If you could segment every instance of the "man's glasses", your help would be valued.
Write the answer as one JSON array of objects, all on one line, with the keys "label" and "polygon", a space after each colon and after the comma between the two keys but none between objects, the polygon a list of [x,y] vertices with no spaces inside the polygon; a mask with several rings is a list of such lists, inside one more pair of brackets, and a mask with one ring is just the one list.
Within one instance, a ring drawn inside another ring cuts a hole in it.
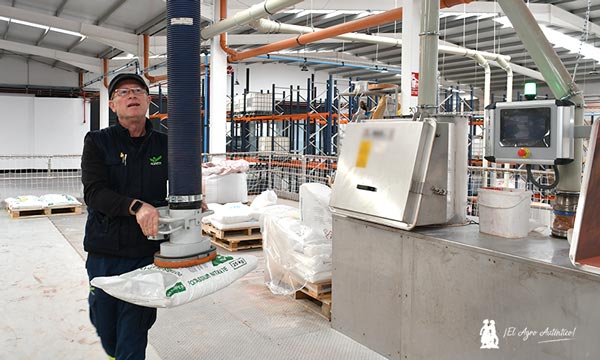
[{"label": "man's glasses", "polygon": [[138,87],[134,88],[124,88],[116,89],[114,92],[117,96],[122,97],[129,96],[130,92],[134,94],[135,95],[145,94],[145,89]]}]

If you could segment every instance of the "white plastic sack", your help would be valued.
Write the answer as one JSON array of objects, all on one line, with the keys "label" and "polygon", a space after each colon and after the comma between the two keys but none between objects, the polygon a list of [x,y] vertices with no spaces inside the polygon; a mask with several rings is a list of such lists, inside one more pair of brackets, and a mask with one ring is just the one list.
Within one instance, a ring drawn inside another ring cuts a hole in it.
[{"label": "white plastic sack", "polygon": [[250,215],[250,207],[244,204],[239,202],[235,203],[228,203],[217,209],[211,217],[211,222],[215,221],[222,224],[233,224],[245,222],[249,221],[253,218]]},{"label": "white plastic sack", "polygon": [[224,206],[224,205],[216,203],[208,203],[207,206],[208,209],[213,211],[214,213],[211,215],[205,216],[202,218],[202,222],[203,224],[207,224],[211,223],[212,216],[220,209]]},{"label": "white plastic sack", "polygon": [[302,185],[301,184],[299,193],[301,218],[303,224],[318,232],[330,240],[332,236],[332,217],[329,205],[331,194],[331,188],[325,185],[318,183],[306,183]]},{"label": "white plastic sack", "polygon": [[40,200],[46,203],[47,207],[68,206],[77,206],[81,204],[76,198],[70,195],[66,194],[46,194],[41,196],[40,195]]},{"label": "white plastic sack", "polygon": [[254,219],[259,220],[264,211],[269,207],[276,205],[278,198],[276,194],[273,190],[265,190],[255,198],[252,202],[250,206],[250,216]]},{"label": "white plastic sack", "polygon": [[46,202],[42,201],[39,197],[31,195],[22,195],[24,196],[10,197],[5,199],[6,204],[10,210],[33,210],[42,209],[47,207]]},{"label": "white plastic sack", "polygon": [[249,255],[243,256],[226,256],[218,255],[216,259],[211,262],[186,268],[169,269],[150,265],[118,276],[104,277],[97,277],[91,280],[91,285],[100,288],[112,296],[128,302],[147,307],[154,307],[169,308],[181,305],[211,294],[229,285],[257,267],[257,258]]}]

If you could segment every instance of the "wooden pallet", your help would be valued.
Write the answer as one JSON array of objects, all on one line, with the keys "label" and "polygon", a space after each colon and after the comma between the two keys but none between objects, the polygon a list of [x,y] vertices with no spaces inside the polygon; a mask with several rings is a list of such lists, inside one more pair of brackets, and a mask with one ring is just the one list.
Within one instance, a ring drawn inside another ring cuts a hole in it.
[{"label": "wooden pallet", "polygon": [[236,228],[224,230],[218,229],[211,224],[203,224],[203,232],[212,237],[211,242],[214,244],[232,252],[247,249],[262,248],[262,235],[260,232],[260,227],[256,226],[243,228]]},{"label": "wooden pallet", "polygon": [[311,291],[306,287],[295,292],[294,297],[297,300],[302,300],[304,305],[307,305],[308,308],[314,311],[323,316],[329,320],[331,320],[331,292],[324,293],[318,296],[314,296],[314,292]]},{"label": "wooden pallet", "polygon": [[313,283],[307,282],[302,290],[307,294],[316,299],[319,299],[325,296],[330,296],[331,290],[331,280],[318,283]]},{"label": "wooden pallet", "polygon": [[49,216],[64,215],[76,215],[82,213],[82,209],[80,205],[74,206],[59,206],[40,209],[17,210],[13,210],[9,209],[8,211],[11,218],[28,218]]}]

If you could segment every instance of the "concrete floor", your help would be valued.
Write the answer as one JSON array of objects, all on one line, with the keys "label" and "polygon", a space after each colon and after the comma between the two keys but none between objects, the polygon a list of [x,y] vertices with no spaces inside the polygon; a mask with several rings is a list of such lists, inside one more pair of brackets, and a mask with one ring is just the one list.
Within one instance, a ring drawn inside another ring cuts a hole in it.
[{"label": "concrete floor", "polygon": [[[5,210],[0,213],[0,247],[0,270],[2,274],[0,306],[0,359],[106,359],[95,330],[89,321],[87,303],[88,281],[84,266],[85,253],[82,247],[82,237],[86,214],[85,209],[83,214],[34,218],[10,219]],[[157,322],[150,332],[150,342],[147,352],[147,359],[303,359],[349,359],[380,360],[385,358],[330,328],[331,323],[301,302],[288,297],[273,295],[264,284],[264,261],[261,250],[250,250],[242,253],[256,255],[260,259],[257,269],[223,290],[188,304],[173,309],[159,309]],[[230,253],[219,248],[219,253],[226,254]]]}]

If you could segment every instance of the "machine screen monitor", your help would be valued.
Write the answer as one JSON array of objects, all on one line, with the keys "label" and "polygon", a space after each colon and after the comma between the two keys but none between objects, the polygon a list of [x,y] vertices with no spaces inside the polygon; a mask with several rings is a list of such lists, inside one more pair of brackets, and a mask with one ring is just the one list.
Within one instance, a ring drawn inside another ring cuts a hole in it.
[{"label": "machine screen monitor", "polygon": [[500,137],[499,142],[501,147],[520,147],[549,148],[551,145],[551,108],[547,107],[539,108],[524,108],[502,109],[500,112]]}]

